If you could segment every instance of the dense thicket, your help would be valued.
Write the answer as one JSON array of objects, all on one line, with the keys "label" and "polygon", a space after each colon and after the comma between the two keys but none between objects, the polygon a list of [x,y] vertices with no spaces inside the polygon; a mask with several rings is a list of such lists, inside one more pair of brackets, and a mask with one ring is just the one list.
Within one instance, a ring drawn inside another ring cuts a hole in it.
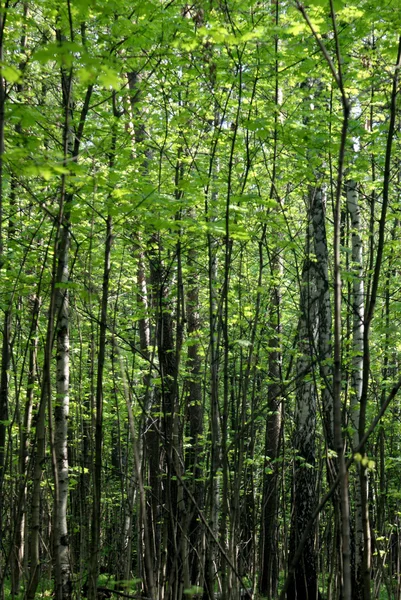
[{"label": "dense thicket", "polygon": [[400,257],[400,121],[401,13],[398,0],[312,0],[305,6],[296,1],[200,0],[195,2],[103,0],[0,1],[0,345],[0,591],[3,598],[84,598],[141,596],[155,600],[180,600],[189,596],[228,600],[251,596],[296,600],[399,598],[401,594],[400,485]]}]

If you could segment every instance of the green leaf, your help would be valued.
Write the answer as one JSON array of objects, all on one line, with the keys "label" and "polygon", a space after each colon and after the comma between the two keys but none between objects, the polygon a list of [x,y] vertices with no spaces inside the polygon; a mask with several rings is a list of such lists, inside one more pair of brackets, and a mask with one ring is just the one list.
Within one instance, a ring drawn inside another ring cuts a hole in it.
[{"label": "green leaf", "polygon": [[121,80],[119,75],[109,67],[103,65],[102,70],[99,76],[99,83],[106,87],[110,87],[116,90],[120,89],[122,84]]},{"label": "green leaf", "polygon": [[1,73],[5,80],[6,79],[8,82],[13,83],[17,83],[21,81],[22,74],[20,70],[10,65],[5,64],[0,62],[1,66]]}]

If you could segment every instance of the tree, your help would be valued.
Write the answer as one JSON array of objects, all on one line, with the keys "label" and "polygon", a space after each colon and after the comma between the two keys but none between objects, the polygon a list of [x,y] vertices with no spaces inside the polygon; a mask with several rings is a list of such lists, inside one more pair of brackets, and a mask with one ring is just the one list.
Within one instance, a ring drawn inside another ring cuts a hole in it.
[{"label": "tree", "polygon": [[162,2],[130,3],[124,0],[4,2],[0,5],[0,247],[1,292],[0,445],[0,588],[2,596],[32,600],[41,594],[65,598],[120,594],[165,600],[193,597],[234,599],[251,595],[362,598],[396,597],[400,594],[398,512],[400,307],[397,279],[400,270],[398,96],[400,49],[397,3],[360,1],[356,7],[338,0],[299,2]]}]

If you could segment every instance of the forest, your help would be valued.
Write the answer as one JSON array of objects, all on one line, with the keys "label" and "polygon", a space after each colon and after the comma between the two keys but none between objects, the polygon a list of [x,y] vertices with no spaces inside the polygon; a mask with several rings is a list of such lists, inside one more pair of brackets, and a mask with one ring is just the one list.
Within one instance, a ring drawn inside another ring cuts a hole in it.
[{"label": "forest", "polygon": [[0,600],[87,600],[131,598],[151,600],[401,600],[401,0],[95,0],[0,0]]}]

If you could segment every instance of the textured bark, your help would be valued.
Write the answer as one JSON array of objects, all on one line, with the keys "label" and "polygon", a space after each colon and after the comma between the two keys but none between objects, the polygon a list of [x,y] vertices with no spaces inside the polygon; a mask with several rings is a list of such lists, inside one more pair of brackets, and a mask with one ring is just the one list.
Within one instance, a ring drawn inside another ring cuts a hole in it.
[{"label": "textured bark", "polygon": [[[70,214],[73,194],[67,190],[66,174],[61,176],[61,187],[59,207],[59,218],[56,256],[57,260],[55,287],[55,312],[56,322],[55,329],[57,349],[56,363],[57,367],[56,388],[57,395],[54,410],[54,433],[52,422],[51,408],[52,400],[50,392],[47,399],[49,404],[49,427],[54,478],[54,540],[55,594],[56,600],[70,600],[72,593],[71,566],[67,516],[67,505],[69,493],[68,472],[69,467],[68,458],[69,381],[70,376],[69,303],[68,285],[69,281],[69,256],[71,232]],[[61,67],[62,102],[64,115],[63,132],[63,147],[64,167],[68,168],[70,160],[78,162],[81,141],[93,87],[89,84],[76,131],[73,130],[73,100],[72,95],[73,73]],[[64,37],[61,31],[57,29],[56,36],[59,44],[63,43]],[[71,39],[73,42],[73,33],[71,29]],[[68,2],[69,14],[71,8]]]},{"label": "textured bark", "polygon": [[[207,491],[206,509],[209,527],[206,543],[204,589],[203,595],[204,599],[214,600],[214,588],[217,574],[216,555],[216,543],[218,527],[218,518],[221,502],[220,477],[218,472],[221,466],[221,439],[219,397],[219,375],[221,323],[220,323],[216,289],[218,267],[217,256],[217,243],[212,234],[208,233],[207,238],[209,310],[210,392],[210,433],[211,449],[209,483]],[[206,222],[213,222],[216,218],[216,207],[218,196],[216,189],[216,181],[220,167],[215,155],[218,136],[216,136],[210,157],[208,172],[209,180],[205,190],[205,208]],[[213,91],[216,85],[216,66],[212,54],[212,46],[206,41],[203,50],[203,59],[208,71],[209,83]],[[209,122],[211,130],[217,130],[220,122],[220,106],[214,101],[213,108],[213,117]],[[203,13],[199,10],[199,20],[203,20]]]},{"label": "textured bark", "polygon": [[[16,596],[20,590],[20,582],[26,560],[25,546],[26,528],[27,474],[29,447],[29,438],[31,430],[34,395],[33,389],[36,378],[37,335],[40,298],[33,293],[29,299],[32,315],[30,331],[30,344],[29,349],[27,391],[22,427],[20,433],[19,464],[19,473],[20,479],[17,489],[18,502],[15,517],[15,524],[11,546],[10,570],[11,574],[11,593]],[[15,210],[17,202],[18,181],[12,176],[11,184],[10,207]],[[8,330],[8,344],[10,339],[12,297],[8,309],[5,313],[4,324],[4,331]],[[9,218],[8,235],[10,240],[15,237],[15,226],[11,214]],[[23,54],[26,48],[26,26],[24,26],[20,41],[20,49]],[[19,121],[14,128],[18,135],[22,134],[22,127]],[[28,5],[25,1],[23,8],[24,19],[28,17]],[[17,83],[17,89],[19,96],[23,91],[23,84]],[[23,63],[20,63],[19,68],[23,69]],[[38,287],[41,288],[41,275]]]},{"label": "textured bark", "polygon": [[[265,474],[264,479],[262,506],[262,553],[261,558],[262,562],[259,586],[260,592],[269,598],[274,598],[277,592],[278,579],[277,524],[279,466],[277,460],[279,455],[281,422],[281,342],[280,338],[281,328],[281,293],[280,284],[274,284],[272,288],[269,309],[269,323],[272,334],[269,343],[270,352],[269,357],[269,378],[270,384],[268,390],[268,414],[266,426],[265,454],[269,462],[266,466],[270,472]],[[271,268],[273,280],[280,276],[282,272],[282,266],[278,249],[271,258]]]},{"label": "textured bark", "polygon": [[[149,347],[150,343],[150,326],[148,314],[148,296],[144,257],[140,236],[135,241],[135,252],[137,256],[137,302],[138,310],[142,317],[138,320],[139,338],[139,345],[142,355],[146,360],[150,361]],[[122,543],[122,552],[123,560],[120,566],[121,574],[118,578],[128,582],[132,577],[132,547],[134,511],[138,486],[135,464],[129,479],[126,500],[124,510],[124,523]],[[145,444],[148,436],[151,437],[148,413],[151,409],[154,396],[151,384],[151,378],[149,370],[142,379],[145,389],[143,402],[144,410],[139,430],[139,439],[135,442],[138,447],[138,454],[141,461],[146,459],[146,452],[138,440],[144,439]],[[139,515],[139,527],[142,531],[143,518],[148,520],[148,534],[149,544],[152,549],[154,574],[156,575],[157,554],[158,544],[153,540],[154,528],[158,526],[157,512],[159,495],[156,490],[160,479],[156,476],[155,480],[156,486],[151,489],[149,508],[145,516]],[[156,455],[158,455],[158,432],[149,447],[152,453],[154,444],[156,448]],[[156,511],[153,517],[152,508],[156,501]]]},{"label": "textured bark", "polygon": [[150,545],[148,550],[143,549],[152,556],[152,570],[155,581],[156,589],[160,590],[162,577],[161,568],[161,554],[162,550],[161,537],[161,521],[162,499],[161,479],[160,475],[162,458],[161,457],[160,422],[160,394],[157,388],[152,391],[152,403],[147,421],[144,452],[148,467],[148,485],[150,490],[148,500],[146,505],[147,525],[149,532],[149,541]]},{"label": "textured bark", "polygon": [[[140,553],[144,555],[145,573],[145,588],[149,595],[152,588],[160,600],[164,598],[165,590],[164,586],[165,568],[163,561],[165,557],[162,540],[162,507],[163,503],[161,479],[160,475],[164,459],[160,434],[162,426],[161,390],[153,386],[154,364],[157,360],[157,337],[158,327],[151,328],[148,316],[148,308],[158,314],[159,300],[157,289],[156,256],[153,251],[148,251],[150,266],[150,285],[148,290],[146,277],[145,254],[139,245],[137,279],[138,291],[138,305],[145,316],[139,323],[140,345],[145,358],[149,361],[149,371],[145,378],[145,398],[146,418],[143,453],[148,465],[148,484],[150,489],[147,500],[141,496],[141,521],[143,532]],[[131,120],[130,126],[133,144],[134,155],[142,154],[142,162],[141,166],[144,177],[147,176],[151,154],[144,144],[146,137],[145,123],[140,111],[141,93],[141,74],[135,71],[127,72],[130,95],[129,109]],[[153,353],[149,349],[150,345],[154,348]]]},{"label": "textured bark", "polygon": [[[326,218],[326,195],[323,187],[319,186],[310,191],[311,203],[311,215],[313,226],[314,253],[316,258],[316,286],[318,306],[318,318],[319,322],[317,348],[317,357],[321,381],[321,394],[326,443],[329,450],[334,450],[333,407],[332,368],[330,363],[332,356],[332,315],[329,282],[329,263],[325,222]],[[331,472],[328,479],[331,483],[335,478],[335,472]],[[334,465],[330,463],[329,468],[335,469]]]},{"label": "textured bark", "polygon": [[[366,303],[366,311],[363,335],[363,377],[360,404],[359,433],[361,442],[365,434],[370,372],[370,330],[378,296],[378,290],[382,267],[386,232],[387,214],[389,203],[389,194],[391,182],[391,170],[392,150],[397,111],[397,98],[401,65],[401,35],[398,39],[397,58],[393,74],[389,111],[389,120],[384,167],[383,179],[382,204],[378,230],[378,239],[375,259],[373,262],[373,252],[371,260],[372,265],[374,261],[373,276],[371,282],[370,294]],[[364,536],[363,575],[364,600],[370,600],[370,591],[371,571],[369,511],[367,478],[365,472],[361,469],[360,475],[363,530]],[[363,444],[360,451],[363,455],[365,448]]]},{"label": "textured bark", "polygon": [[57,260],[58,253],[57,249],[60,231],[62,211],[62,207],[60,204],[57,224],[57,228],[53,251],[51,287],[44,355],[43,371],[40,398],[37,412],[34,418],[35,430],[34,448],[32,452],[33,470],[31,500],[31,510],[28,541],[29,576],[23,600],[34,600],[39,582],[40,574],[40,552],[41,530],[41,485],[45,461],[46,439],[46,410],[51,391],[51,379],[50,375],[53,343],[54,337],[54,325],[56,294]]},{"label": "textured bark", "polygon": [[187,292],[187,331],[191,342],[188,348],[188,367],[190,375],[188,383],[188,391],[187,414],[190,443],[190,447],[186,454],[186,473],[191,474],[190,485],[190,490],[197,505],[192,507],[188,515],[188,536],[189,544],[188,567],[188,577],[191,585],[201,585],[201,576],[203,569],[203,528],[198,515],[198,509],[204,511],[204,483],[202,479],[203,470],[201,462],[202,458],[203,410],[201,381],[202,365],[199,343],[197,339],[201,325],[199,311],[199,288],[196,276],[196,260],[197,252],[191,248],[188,257],[188,266],[190,270]]},{"label": "textured bark", "polygon": [[[73,199],[66,191],[66,175],[61,176],[61,188],[53,257],[50,300],[44,357],[44,361],[40,403],[36,420],[36,450],[32,496],[31,531],[29,551],[30,565],[29,583],[26,592],[26,600],[34,600],[39,580],[40,560],[40,491],[45,452],[45,427],[46,403],[49,407],[49,425],[54,485],[53,528],[55,596],[57,600],[69,600],[72,592],[67,517],[68,481],[68,426],[69,404],[69,357],[68,270],[70,235],[70,213],[66,206]],[[74,146],[72,141],[71,118],[71,95],[72,75],[62,68],[61,76],[64,115],[63,138],[64,162],[71,156],[76,160],[91,91],[87,95],[81,115],[81,119]],[[51,411],[52,406],[51,389],[51,363],[54,328],[57,340],[57,375],[56,388],[57,394],[54,415],[54,432]],[[61,43],[62,39],[61,32],[57,30],[57,39]]]},{"label": "textured bark", "polygon": [[[358,200],[357,184],[354,180],[346,183],[347,207],[351,217],[352,253],[353,293],[352,311],[353,317],[352,362],[352,389],[350,405],[350,420],[353,431],[353,448],[357,447],[360,441],[359,430],[360,401],[362,392],[363,374],[363,343],[364,321],[364,293],[361,228],[360,210]],[[354,479],[355,492],[354,509],[354,542],[353,547],[354,551],[353,562],[353,586],[352,597],[356,600],[363,598],[363,552],[364,544],[362,515],[360,470],[364,467],[358,464],[356,477]]]},{"label": "textured bark", "polygon": [[159,265],[157,277],[158,296],[159,300],[157,330],[157,339],[159,366],[162,383],[161,392],[161,404],[163,416],[162,425],[163,443],[166,459],[166,483],[164,501],[170,517],[166,519],[167,546],[165,546],[166,556],[165,563],[167,579],[169,586],[169,598],[175,598],[180,581],[182,566],[179,552],[180,534],[178,523],[179,498],[175,471],[176,459],[175,453],[182,455],[180,447],[180,441],[177,430],[179,418],[177,412],[177,363],[174,338],[174,329],[171,311],[168,307],[168,290],[165,283],[165,275],[162,270],[163,266]]},{"label": "textured bark", "polygon": [[[55,330],[57,343],[57,350],[56,399],[54,409],[54,441],[51,438],[54,475],[55,479],[54,506],[54,553],[55,575],[55,596],[57,600],[67,600],[71,597],[72,589],[70,565],[68,528],[67,519],[67,504],[69,491],[68,476],[68,430],[69,408],[70,349],[69,332],[69,296],[68,292],[69,270],[70,228],[70,219],[69,210],[64,213],[63,209],[66,203],[73,199],[65,191],[66,182],[63,176],[60,204],[62,220],[60,238],[57,251],[58,262],[56,280],[55,300],[56,320]],[[70,110],[69,101],[65,107],[66,113],[65,149],[69,151],[71,141],[70,134]]]},{"label": "textured bark", "polygon": [[[3,506],[4,494],[3,489],[4,479],[7,429],[8,411],[8,390],[10,355],[11,313],[7,307],[4,316],[3,335],[1,357],[0,390],[0,545],[3,546]],[[0,73],[0,267],[4,266],[4,236],[3,232],[4,210],[4,185],[3,181],[5,141],[4,137],[5,117],[5,81]],[[0,61],[3,62],[4,46],[4,31],[7,15],[7,10],[8,4],[6,4],[0,16]],[[0,589],[0,597],[4,596],[3,588]]]},{"label": "textured bark", "polygon": [[93,482],[93,495],[91,551],[90,562],[88,572],[88,598],[95,600],[97,597],[97,581],[99,569],[100,536],[101,524],[102,460],[103,420],[103,380],[105,360],[106,344],[107,320],[109,285],[111,261],[110,263],[112,239],[112,217],[108,215],[106,226],[106,238],[104,260],[102,293],[101,314],[99,337],[98,363],[96,387],[96,409],[95,432],[95,448]]},{"label": "textured bark", "polygon": [[[57,353],[56,358],[56,398],[54,408],[54,433],[50,408],[52,401],[50,392],[48,397],[49,407],[49,427],[54,480],[54,502],[53,521],[54,533],[53,542],[54,550],[55,596],[56,600],[67,600],[71,598],[72,590],[67,517],[67,504],[69,491],[68,472],[68,429],[69,407],[70,351],[69,328],[69,294],[68,290],[69,274],[70,226],[70,205],[73,196],[66,191],[66,178],[64,174],[61,180],[59,234],[57,249],[57,264],[55,288],[55,314],[56,320],[55,329]],[[72,107],[72,72],[61,68],[62,105],[64,114],[63,137],[64,167],[73,154]],[[56,30],[57,43],[62,44],[64,38],[60,30]]]},{"label": "textured bark", "polygon": [[[41,490],[41,484],[45,455],[45,429],[46,407],[46,398],[48,391],[48,368],[45,363],[44,378],[42,385],[41,397],[38,411],[35,418],[36,434],[35,438],[36,450],[34,454],[34,465],[33,480],[31,496],[31,509],[28,544],[29,570],[29,580],[25,593],[24,600],[34,600],[35,598],[40,575],[40,527],[41,523],[40,514]],[[49,363],[49,356],[45,361]]]},{"label": "textured bark", "polygon": [[[300,379],[297,390],[296,399],[294,447],[296,453],[294,467],[294,473],[289,563],[291,563],[303,533],[316,505],[315,433],[316,429],[317,394],[313,368],[313,363],[318,336],[318,307],[316,283],[316,269],[310,246],[313,242],[313,227],[309,225],[307,237],[307,252],[302,275],[300,305],[299,339],[298,346],[300,356],[297,362],[297,374]],[[314,600],[319,599],[316,568],[315,535],[312,527],[305,544],[301,558],[296,567],[287,592],[287,600],[305,599]]]},{"label": "textured bark", "polygon": [[212,237],[209,233],[208,240],[209,282],[209,338],[210,356],[210,396],[211,462],[207,505],[210,530],[214,536],[207,535],[205,563],[204,594],[204,600],[214,600],[214,583],[216,578],[215,563],[215,540],[217,535],[218,515],[220,504],[220,490],[218,473],[221,463],[221,444],[219,398],[219,358],[217,306],[215,295],[215,284],[217,276],[217,263],[216,252]]},{"label": "textured bark", "polygon": [[22,427],[19,454],[19,471],[20,481],[18,491],[18,504],[10,567],[12,579],[12,592],[16,595],[19,593],[20,579],[23,572],[24,562],[26,562],[25,541],[27,525],[26,515],[27,495],[27,477],[29,449],[29,439],[31,431],[33,406],[34,404],[34,385],[36,380],[37,358],[37,349],[38,341],[37,337],[38,329],[38,321],[40,305],[40,298],[37,296],[31,296],[32,312],[32,319],[30,333],[29,361],[26,397]]},{"label": "textured bark", "polygon": [[[280,254],[280,243],[273,251],[270,260],[270,270],[273,283],[271,287],[269,309],[269,326],[272,333],[269,342],[269,378],[270,384],[268,390],[268,413],[266,425],[265,454],[269,462],[266,466],[263,485],[261,537],[261,562],[259,582],[259,591],[269,599],[276,597],[279,577],[277,527],[278,523],[279,475],[279,464],[277,460],[280,448],[281,418],[281,367],[282,363],[281,346],[281,278],[283,271],[283,266]],[[272,182],[269,197],[278,201],[276,188],[277,168],[277,158],[279,123],[279,108],[282,101],[282,91],[279,87],[279,39],[277,34],[274,38],[275,66],[275,105],[274,128],[273,134],[274,140]],[[279,26],[280,4],[278,0],[272,0],[271,4],[273,15],[273,21],[276,28]],[[262,271],[263,258],[260,254],[259,263]],[[260,271],[259,286],[262,282]],[[267,233],[264,229],[264,238]],[[277,201],[277,211],[279,206]]]},{"label": "textured bark", "polygon": [[164,525],[162,533],[162,554],[159,569],[161,576],[160,586],[164,588],[162,593],[172,600],[180,596],[180,588],[182,594],[182,581],[183,569],[181,551],[181,511],[183,499],[181,485],[176,479],[182,475],[180,467],[183,463],[182,442],[182,423],[179,415],[177,379],[179,358],[181,345],[181,325],[180,310],[177,314],[177,325],[174,324],[169,292],[170,277],[161,258],[162,250],[161,241],[158,235],[153,235],[153,247],[158,249],[150,254],[151,266],[151,284],[156,306],[156,340],[158,365],[161,382],[160,389],[161,413],[161,427],[162,443],[165,473],[165,483],[162,490],[162,502],[165,512]]},{"label": "textured bark", "polygon": [[58,484],[55,489],[55,521],[54,525],[55,577],[55,595],[57,600],[65,600],[71,597],[72,589],[70,568],[69,545],[67,518],[67,503],[69,490],[68,481],[68,429],[69,407],[69,379],[70,363],[69,352],[70,348],[69,335],[69,302],[67,286],[69,277],[68,261],[70,241],[69,222],[63,226],[59,248],[56,299],[56,327],[57,349],[57,370],[56,389],[57,395],[54,410],[54,449],[56,457]]}]

